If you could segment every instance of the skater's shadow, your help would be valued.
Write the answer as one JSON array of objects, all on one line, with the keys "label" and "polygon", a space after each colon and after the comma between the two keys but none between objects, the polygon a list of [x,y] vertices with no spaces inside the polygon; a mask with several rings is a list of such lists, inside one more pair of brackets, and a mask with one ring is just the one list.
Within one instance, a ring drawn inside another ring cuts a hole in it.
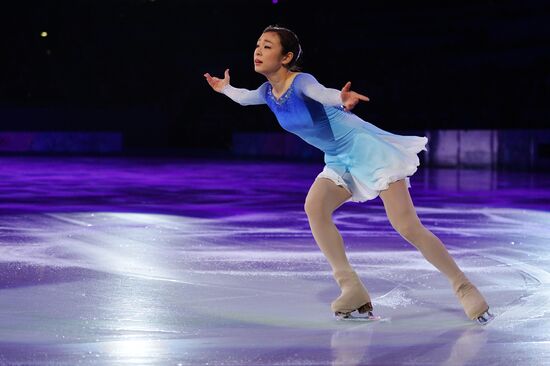
[{"label": "skater's shadow", "polygon": [[[434,335],[433,343],[417,342],[426,339],[417,333],[410,335],[405,345],[402,338],[403,334],[388,334],[387,329],[383,331],[372,324],[366,324],[346,328],[334,332],[331,339],[332,357],[332,366],[354,366],[358,365],[399,364],[408,360],[429,361],[439,360],[438,364],[446,366],[459,366],[469,364],[483,348],[487,342],[488,331],[484,328],[475,324],[469,325],[462,329],[457,329],[438,335]],[[368,353],[374,349],[372,356]],[[403,347],[398,346],[401,342]]]},{"label": "skater's shadow", "polygon": [[339,330],[333,333],[331,339],[331,346],[333,358],[331,365],[336,366],[353,366],[363,364],[365,358],[368,357],[368,349],[371,343],[372,335],[375,327],[367,325],[359,325]]},{"label": "skater's shadow", "polygon": [[488,331],[481,326],[474,325],[464,330],[456,339],[449,353],[448,358],[440,365],[447,366],[459,366],[469,364],[484,347],[487,343]]}]

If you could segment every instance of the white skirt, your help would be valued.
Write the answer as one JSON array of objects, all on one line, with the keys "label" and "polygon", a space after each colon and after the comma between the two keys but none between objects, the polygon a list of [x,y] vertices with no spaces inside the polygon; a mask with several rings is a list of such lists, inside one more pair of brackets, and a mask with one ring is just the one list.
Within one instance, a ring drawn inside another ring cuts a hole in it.
[{"label": "white skirt", "polygon": [[[316,179],[319,178],[327,178],[334,182],[336,185],[344,187],[352,196],[344,202],[364,202],[376,198],[379,194],[381,190],[375,190],[368,187],[355,178],[350,172],[345,172],[340,174],[333,169],[325,165],[323,171],[317,175]],[[410,177],[404,177],[407,188],[411,188]],[[390,183],[404,178],[398,178],[387,182]]]}]

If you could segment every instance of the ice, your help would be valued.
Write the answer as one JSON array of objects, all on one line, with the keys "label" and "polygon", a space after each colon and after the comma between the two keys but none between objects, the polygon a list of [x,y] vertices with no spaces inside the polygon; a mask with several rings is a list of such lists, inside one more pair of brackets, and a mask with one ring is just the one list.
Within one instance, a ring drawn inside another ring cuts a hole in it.
[{"label": "ice", "polygon": [[[85,364],[259,365],[389,365],[402,364],[447,365],[550,364],[550,249],[550,214],[539,189],[522,189],[514,174],[500,176],[513,187],[497,191],[482,187],[477,191],[462,192],[430,189],[422,177],[431,178],[430,172],[413,177],[411,191],[421,222],[443,241],[461,268],[485,295],[497,319],[483,328],[466,318],[446,279],[391,227],[380,200],[342,206],[333,216],[346,244],[349,259],[371,293],[376,314],[391,321],[361,324],[335,321],[329,303],[340,294],[329,266],[313,240],[303,208],[303,199],[319,167],[289,163],[233,164],[231,169],[217,161],[145,161],[129,159],[2,159],[0,199],[0,364],[65,365]],[[278,171],[299,170],[291,184],[279,177]],[[259,180],[239,180],[241,173],[251,174],[261,169]],[[212,171],[223,170],[228,182],[222,186]],[[434,176],[444,180],[445,174],[438,171]]]}]

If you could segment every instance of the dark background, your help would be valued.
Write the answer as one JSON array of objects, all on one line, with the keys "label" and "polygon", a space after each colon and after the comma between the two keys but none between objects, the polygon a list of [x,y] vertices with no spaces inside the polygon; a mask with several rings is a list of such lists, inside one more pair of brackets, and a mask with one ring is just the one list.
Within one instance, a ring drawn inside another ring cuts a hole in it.
[{"label": "dark background", "polygon": [[[255,43],[265,26],[272,24],[287,26],[299,35],[304,53],[304,71],[312,73],[326,86],[340,89],[346,81],[351,80],[353,89],[369,96],[372,102],[358,105],[354,113],[382,128],[394,132],[411,129],[524,129],[547,128],[549,119],[550,49],[550,1],[332,1],[322,2],[291,0],[215,1],[119,0],[23,1],[3,2],[0,6],[1,47],[0,66],[0,131],[122,131],[129,147],[158,148],[229,148],[232,133],[239,131],[283,131],[266,105],[242,107],[210,89],[203,77],[205,71],[220,77],[226,67],[230,68],[232,86],[253,89],[266,80],[253,70],[253,54]],[[48,31],[48,38],[40,37],[42,31]]]}]

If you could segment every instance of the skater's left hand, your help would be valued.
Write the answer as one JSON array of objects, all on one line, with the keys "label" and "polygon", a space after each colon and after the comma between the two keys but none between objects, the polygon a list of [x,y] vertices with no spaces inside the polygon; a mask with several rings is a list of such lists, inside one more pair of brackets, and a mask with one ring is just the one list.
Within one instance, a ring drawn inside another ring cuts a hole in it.
[{"label": "skater's left hand", "polygon": [[350,90],[351,86],[351,82],[349,80],[342,89],[341,92],[341,97],[345,110],[348,111],[354,108],[357,103],[361,100],[366,101],[370,100],[368,97]]}]

